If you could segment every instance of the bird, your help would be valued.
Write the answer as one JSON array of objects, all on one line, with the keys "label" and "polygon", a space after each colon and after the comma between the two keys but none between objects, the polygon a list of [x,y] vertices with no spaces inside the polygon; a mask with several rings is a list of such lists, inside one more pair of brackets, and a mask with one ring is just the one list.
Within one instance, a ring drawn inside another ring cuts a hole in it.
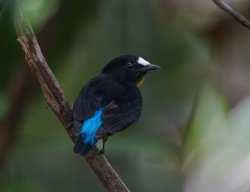
[{"label": "bird", "polygon": [[109,137],[125,129],[139,119],[142,109],[142,98],[139,87],[143,82],[146,74],[152,70],[160,69],[160,66],[152,64],[141,57],[133,55],[122,55],[111,60],[102,70],[100,74],[89,81],[87,83],[81,90],[73,106],[73,129],[78,137],[73,150],[77,154],[83,156],[87,156],[91,148],[100,140],[102,140],[102,148],[97,154],[104,154],[105,148],[105,143]]}]

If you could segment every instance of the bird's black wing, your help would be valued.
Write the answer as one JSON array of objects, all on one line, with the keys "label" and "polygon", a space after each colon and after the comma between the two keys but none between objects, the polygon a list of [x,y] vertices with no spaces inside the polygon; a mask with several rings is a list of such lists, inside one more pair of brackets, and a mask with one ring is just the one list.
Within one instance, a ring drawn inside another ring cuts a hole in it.
[{"label": "bird's black wing", "polygon": [[81,134],[80,133],[80,129],[82,125],[83,122],[91,117],[97,110],[101,108],[101,103],[103,96],[106,93],[102,93],[103,86],[105,81],[104,81],[102,77],[98,76],[87,83],[82,89],[74,104],[73,109],[74,129],[75,133]]},{"label": "bird's black wing", "polygon": [[106,106],[102,116],[102,120],[103,124],[101,128],[97,133],[97,138],[100,138],[105,137],[106,133],[110,135],[114,134],[126,128],[133,123],[138,120],[141,113],[142,104],[140,92],[136,90],[137,91],[132,94],[127,92],[122,94],[119,98],[116,98],[113,100],[107,105]]}]

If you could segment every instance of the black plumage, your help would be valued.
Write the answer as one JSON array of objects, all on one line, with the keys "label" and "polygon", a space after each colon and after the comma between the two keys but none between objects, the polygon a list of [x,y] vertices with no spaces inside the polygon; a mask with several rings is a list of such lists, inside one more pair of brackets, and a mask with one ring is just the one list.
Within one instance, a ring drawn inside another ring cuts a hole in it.
[{"label": "black plumage", "polygon": [[[107,64],[102,71],[100,75],[89,81],[82,89],[76,100],[73,108],[74,130],[80,136],[74,148],[74,152],[79,154],[85,156],[93,145],[100,139],[106,140],[109,136],[121,131],[139,119],[142,108],[142,99],[140,91],[137,86],[138,82],[142,80],[143,76],[150,70],[158,69],[159,67],[151,64],[137,56],[125,55],[116,58]],[[104,153],[104,145],[102,151]],[[100,126],[95,125],[100,124]]]}]

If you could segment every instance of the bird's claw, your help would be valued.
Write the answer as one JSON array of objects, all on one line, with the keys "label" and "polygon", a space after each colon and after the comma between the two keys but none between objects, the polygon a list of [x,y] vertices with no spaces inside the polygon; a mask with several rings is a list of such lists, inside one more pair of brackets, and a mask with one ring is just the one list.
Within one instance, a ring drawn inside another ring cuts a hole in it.
[{"label": "bird's claw", "polygon": [[104,153],[104,149],[100,149],[102,150],[99,150],[97,154],[99,155],[103,155]]}]

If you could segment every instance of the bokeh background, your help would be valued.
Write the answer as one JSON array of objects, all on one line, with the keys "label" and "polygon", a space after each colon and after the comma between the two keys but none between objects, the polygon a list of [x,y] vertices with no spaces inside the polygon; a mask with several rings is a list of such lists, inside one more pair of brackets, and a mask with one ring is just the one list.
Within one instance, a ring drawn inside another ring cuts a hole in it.
[{"label": "bokeh background", "polygon": [[[19,4],[29,18],[36,33],[43,52],[49,64],[62,86],[69,100],[73,103],[81,88],[90,78],[98,74],[106,63],[116,56],[129,53],[141,56],[153,63],[160,65],[162,69],[149,74],[141,89],[144,103],[141,120],[125,131],[111,138],[106,147],[106,156],[127,185],[131,191],[144,192],[169,192],[245,192],[250,190],[250,83],[250,31],[243,27],[221,10],[210,0],[126,0],[122,1],[112,0],[103,1],[99,0],[0,0],[0,127],[0,192],[30,192],[105,191],[97,178],[84,161],[72,152],[73,145],[55,115],[47,106],[38,84],[27,68],[23,54],[17,42],[13,21],[14,5]],[[229,3],[246,16],[250,16],[250,2],[246,0],[228,0]]]}]

